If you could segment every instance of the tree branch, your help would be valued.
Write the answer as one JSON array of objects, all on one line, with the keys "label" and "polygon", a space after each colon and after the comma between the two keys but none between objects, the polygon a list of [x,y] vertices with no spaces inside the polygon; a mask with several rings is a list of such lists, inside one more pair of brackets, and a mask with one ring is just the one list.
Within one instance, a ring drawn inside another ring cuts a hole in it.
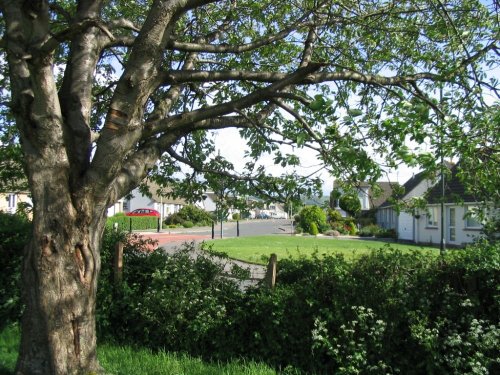
[{"label": "tree branch", "polygon": [[[164,84],[174,84],[190,82],[234,81],[248,81],[274,83],[284,79],[290,75],[289,73],[240,71],[236,70],[226,71],[212,71],[192,70],[190,71],[170,71],[162,74],[162,80]],[[402,76],[388,77],[363,73],[352,70],[344,70],[340,72],[320,72],[307,74],[298,84],[313,84],[331,81],[355,81],[360,83],[373,84],[384,86],[397,86],[406,83],[422,80],[445,81],[446,78],[434,73],[426,72]]]},{"label": "tree branch", "polygon": [[244,176],[230,173],[226,171],[209,168],[204,165],[198,165],[194,163],[189,159],[182,156],[175,152],[175,150],[170,146],[166,151],[172,158],[190,167],[195,171],[201,173],[207,173],[214,174],[222,176],[227,177],[233,180],[244,181],[251,181],[256,180],[259,176]]},{"label": "tree branch", "polygon": [[187,52],[221,53],[227,53],[240,54],[246,52],[248,52],[273,43],[284,38],[294,31],[302,27],[308,26],[311,23],[302,21],[308,16],[306,15],[301,18],[301,20],[287,28],[273,35],[257,40],[253,42],[240,45],[235,45],[219,44],[217,45],[205,43],[196,43],[182,42],[171,40],[167,43],[167,48]]},{"label": "tree branch", "polygon": [[246,108],[270,98],[277,92],[284,89],[289,86],[299,83],[307,76],[321,68],[324,64],[310,64],[307,66],[299,69],[293,73],[287,75],[282,79],[262,89],[253,92],[241,98],[222,104],[196,110],[171,117],[148,125],[152,131],[152,133],[156,133],[168,130],[174,130],[182,128],[190,129],[193,124],[206,119],[217,117],[229,114],[241,109]]},{"label": "tree branch", "polygon": [[304,48],[300,65],[300,67],[306,66],[311,60],[314,49],[313,47],[315,42],[317,38],[317,32],[315,27],[310,27],[306,40],[304,44]]}]

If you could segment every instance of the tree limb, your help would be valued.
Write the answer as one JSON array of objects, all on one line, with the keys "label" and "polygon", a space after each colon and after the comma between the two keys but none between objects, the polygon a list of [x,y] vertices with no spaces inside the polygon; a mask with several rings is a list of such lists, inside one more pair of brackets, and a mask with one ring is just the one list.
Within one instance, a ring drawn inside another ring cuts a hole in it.
[{"label": "tree limb", "polygon": [[187,52],[221,53],[228,53],[239,54],[257,49],[263,46],[271,44],[284,38],[294,31],[301,27],[307,26],[311,23],[302,21],[307,17],[305,15],[300,21],[285,29],[273,35],[248,43],[240,45],[215,44],[182,42],[171,40],[167,43],[167,48]]},{"label": "tree limb", "polygon": [[[212,71],[192,70],[190,71],[170,71],[162,74],[162,80],[164,84],[171,84],[191,82],[233,81],[249,81],[273,83],[285,79],[290,73],[238,71],[237,70],[225,71]],[[296,84],[313,84],[331,81],[352,81],[383,86],[397,86],[409,82],[413,82],[421,80],[446,81],[446,78],[434,73],[426,72],[419,73],[401,76],[389,77],[363,73],[352,70],[344,70],[340,72],[320,72],[308,74]]]},{"label": "tree limb", "polygon": [[321,68],[324,64],[310,64],[307,66],[299,69],[293,73],[286,75],[283,79],[279,80],[264,88],[253,92],[241,98],[226,103],[204,108],[174,116],[149,125],[156,133],[168,130],[174,130],[182,128],[190,129],[190,125],[205,119],[217,117],[229,114],[241,109],[246,108],[270,98],[277,92],[291,85],[296,84],[315,71]]}]

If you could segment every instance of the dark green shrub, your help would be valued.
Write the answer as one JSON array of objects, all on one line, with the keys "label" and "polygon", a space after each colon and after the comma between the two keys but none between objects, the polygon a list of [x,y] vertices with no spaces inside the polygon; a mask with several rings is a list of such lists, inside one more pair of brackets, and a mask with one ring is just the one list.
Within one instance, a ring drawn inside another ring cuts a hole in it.
[{"label": "dark green shrub", "polygon": [[[193,245],[187,245],[174,255],[168,255],[161,249],[151,251],[149,244],[140,238],[108,233],[102,251],[103,266],[98,292],[97,315],[97,327],[100,338],[174,351],[185,351],[198,355],[207,355],[212,352],[215,344],[213,339],[227,322],[229,311],[234,309],[233,304],[240,299],[242,294],[233,280],[224,277],[224,263],[221,255],[205,252],[193,257]],[[119,239],[125,241],[123,283],[118,287],[114,287],[111,281],[112,277],[111,263],[114,244]],[[248,277],[244,272],[239,274]]]},{"label": "dark green shrub", "polygon": [[352,216],[356,216],[361,210],[361,203],[357,194],[353,193],[349,193],[351,194],[345,194],[340,197],[339,202],[339,206],[350,215]]},{"label": "dark green shrub", "polygon": [[364,237],[371,237],[377,235],[380,231],[381,233],[382,228],[375,224],[371,224],[361,228],[358,233],[359,236]]},{"label": "dark green shrub", "polygon": [[185,220],[182,216],[177,213],[174,213],[165,218],[164,222],[169,226],[171,226],[182,225]]},{"label": "dark green shrub", "polygon": [[375,237],[378,238],[391,238],[395,239],[397,238],[397,234],[395,229],[385,229],[381,228],[378,232],[375,233]]},{"label": "dark green shrub", "polygon": [[327,212],[328,220],[330,222],[337,222],[342,220],[343,218],[340,212],[336,210],[330,208]]},{"label": "dark green shrub", "polygon": [[387,247],[348,262],[341,256],[332,256],[279,260],[276,288],[254,287],[243,293],[223,276],[221,259],[208,252],[193,260],[188,248],[171,257],[160,251],[149,251],[136,241],[126,249],[124,282],[121,288],[113,290],[109,283],[109,265],[103,248],[103,275],[98,294],[98,324],[100,336],[135,344],[177,351],[186,351],[216,360],[244,358],[266,362],[277,367],[317,374],[362,374],[381,373],[420,374],[497,373],[499,368],[497,349],[500,343],[498,286],[500,282],[500,244],[479,243],[465,250],[449,251],[444,258],[417,252],[405,254]]},{"label": "dark green shrub", "polygon": [[343,220],[344,230],[350,235],[356,235],[357,231],[358,232],[356,224],[354,218],[350,217],[346,217],[348,218],[343,218]]},{"label": "dark green shrub", "polygon": [[226,347],[215,355],[221,358],[242,356],[264,361],[282,368],[289,366],[316,374],[387,373],[422,374],[495,373],[500,368],[496,348],[500,343],[500,329],[498,322],[500,302],[496,291],[500,275],[500,248],[488,245],[452,252],[443,259],[416,252],[407,254],[387,248],[376,251],[353,262],[347,262],[342,256],[306,259],[284,259],[279,262],[276,290],[259,289],[248,292],[242,306],[228,322],[230,328],[224,333]]},{"label": "dark green shrub", "polygon": [[200,208],[193,205],[187,205],[183,207],[177,212],[171,215],[166,218],[165,222],[168,224],[179,224],[183,225],[185,221],[191,221],[194,225],[199,226],[206,226],[211,225],[213,220],[209,213]]},{"label": "dark green shrub", "polygon": [[310,223],[309,230],[309,234],[314,235],[320,234],[319,233],[319,231],[316,223],[315,222],[311,222],[313,223]]},{"label": "dark green shrub", "polygon": [[25,216],[15,215],[0,212],[0,329],[11,323],[19,320],[22,310],[22,304],[20,300],[20,279],[21,269],[24,247],[28,242],[31,235],[32,227],[31,223]]},{"label": "dark green shrub", "polygon": [[182,225],[183,225],[184,228],[192,228],[194,225],[194,223],[190,221],[184,221]]},{"label": "dark green shrub", "polygon": [[330,223],[331,229],[339,232],[339,233],[344,235],[349,234],[349,232],[346,228],[342,220],[337,222],[334,222]]},{"label": "dark green shrub", "polygon": [[324,211],[320,207],[316,206],[307,206],[302,209],[299,214],[299,221],[298,223],[305,232],[310,233],[311,231],[311,225],[313,222],[318,230],[325,227],[327,225],[326,220],[326,215]]}]

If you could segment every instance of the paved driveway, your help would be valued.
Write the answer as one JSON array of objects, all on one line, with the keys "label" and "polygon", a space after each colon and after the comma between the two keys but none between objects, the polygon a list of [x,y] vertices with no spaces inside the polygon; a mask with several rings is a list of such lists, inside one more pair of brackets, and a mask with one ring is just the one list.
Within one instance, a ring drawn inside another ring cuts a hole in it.
[{"label": "paved driveway", "polygon": [[[193,242],[197,244],[203,241],[212,239],[212,227],[200,227],[198,228],[176,228],[169,230],[166,229],[159,233],[155,232],[140,232],[143,236],[158,240],[159,246],[163,248],[169,253],[175,253],[185,243]],[[284,235],[293,233],[291,222],[288,220],[269,219],[271,220],[245,220],[239,222],[239,236],[249,236],[280,234]],[[265,266],[253,264],[235,260],[220,259],[224,264],[225,271],[229,274],[233,265],[235,264],[250,271],[250,279],[243,283],[241,287],[245,288],[255,284],[264,278],[266,270]],[[236,222],[223,223],[222,230],[222,238],[236,237],[238,230]],[[221,239],[221,234],[220,224],[216,224],[214,230],[214,239]],[[197,250],[192,254],[197,257]]]}]

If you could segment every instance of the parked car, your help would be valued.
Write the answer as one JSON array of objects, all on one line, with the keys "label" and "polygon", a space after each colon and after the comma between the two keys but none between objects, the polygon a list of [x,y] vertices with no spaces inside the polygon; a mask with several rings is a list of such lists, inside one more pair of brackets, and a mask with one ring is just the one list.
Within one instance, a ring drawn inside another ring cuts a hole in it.
[{"label": "parked car", "polygon": [[151,216],[160,217],[160,212],[157,211],[157,210],[145,208],[139,208],[127,213],[126,212],[126,216]]}]

